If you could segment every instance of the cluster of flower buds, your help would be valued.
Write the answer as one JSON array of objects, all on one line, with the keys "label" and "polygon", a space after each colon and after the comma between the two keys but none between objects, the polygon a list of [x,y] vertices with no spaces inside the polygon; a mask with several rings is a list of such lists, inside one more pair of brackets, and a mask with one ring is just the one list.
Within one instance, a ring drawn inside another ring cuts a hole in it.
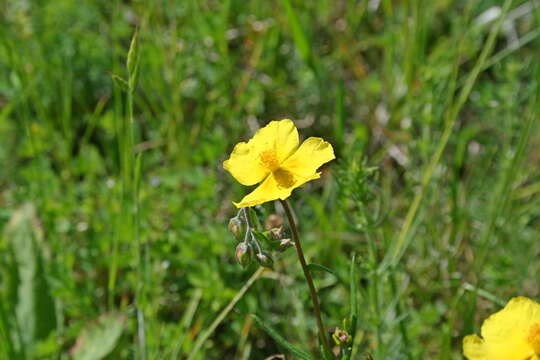
[{"label": "cluster of flower buds", "polygon": [[266,225],[267,231],[260,231],[255,228],[250,217],[250,208],[241,208],[237,215],[229,220],[228,228],[238,241],[240,241],[236,248],[235,255],[237,261],[241,266],[246,267],[255,260],[262,266],[272,268],[274,261],[269,251],[278,251],[282,252],[295,244],[290,239],[286,237],[283,227],[281,217],[274,215],[270,215],[267,220]]}]

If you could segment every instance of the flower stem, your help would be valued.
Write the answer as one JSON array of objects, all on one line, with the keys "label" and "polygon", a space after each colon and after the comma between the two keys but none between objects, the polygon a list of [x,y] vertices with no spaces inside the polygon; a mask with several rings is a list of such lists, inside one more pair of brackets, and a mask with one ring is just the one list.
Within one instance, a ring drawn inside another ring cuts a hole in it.
[{"label": "flower stem", "polygon": [[305,259],[300,240],[297,227],[292,214],[291,208],[286,200],[280,200],[281,203],[284,209],[291,228],[297,254],[309,288],[319,331],[320,338],[325,352],[328,355],[332,354],[329,345],[325,328],[322,322],[320,305],[316,289],[314,285],[312,276]]}]

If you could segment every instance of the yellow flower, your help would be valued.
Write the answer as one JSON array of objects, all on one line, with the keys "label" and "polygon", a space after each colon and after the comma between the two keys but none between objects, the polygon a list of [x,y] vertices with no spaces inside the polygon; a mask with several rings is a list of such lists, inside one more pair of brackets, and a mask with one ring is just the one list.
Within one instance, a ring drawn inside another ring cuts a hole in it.
[{"label": "yellow flower", "polygon": [[316,170],[323,164],[335,158],[332,145],[318,137],[310,137],[300,145],[298,132],[292,120],[285,119],[280,121],[272,121],[264,127],[257,131],[253,138],[246,143],[242,142],[238,143],[233,150],[228,160],[223,163],[223,167],[239,182],[244,185],[260,184],[256,189],[246,196],[238,203],[233,203],[238,207],[247,207],[278,199],[285,199],[290,196],[292,190],[311,180],[319,178],[320,174]]},{"label": "yellow flower", "polygon": [[465,337],[463,341],[463,351],[466,358],[470,360],[540,360],[540,304],[532,300],[525,297],[517,297],[510,300],[506,306],[498,312],[490,316],[483,324],[481,330],[482,338],[476,335],[470,335]]}]

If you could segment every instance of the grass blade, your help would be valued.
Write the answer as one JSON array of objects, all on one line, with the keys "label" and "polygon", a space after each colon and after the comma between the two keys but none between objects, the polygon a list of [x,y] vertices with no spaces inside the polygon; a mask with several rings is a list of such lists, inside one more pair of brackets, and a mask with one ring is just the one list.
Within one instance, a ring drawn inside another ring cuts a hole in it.
[{"label": "grass blade", "polygon": [[196,341],[187,359],[188,360],[192,360],[196,356],[203,344],[212,334],[217,327],[230,312],[234,307],[238,301],[242,298],[247,291],[257,279],[261,276],[265,269],[264,267],[260,267],[250,278],[244,285],[236,295],[229,303],[219,314],[211,325],[203,332],[199,336]]},{"label": "grass blade", "polygon": [[[304,360],[314,360],[314,358],[306,352],[295,347],[283,338],[279,333],[269,326],[264,323],[262,319],[260,319],[257,315],[253,314],[252,316],[257,324],[271,337],[281,346],[287,350],[292,354],[297,357]],[[322,354],[325,351],[321,350]]]},{"label": "grass blade", "polygon": [[336,273],[331,269],[322,265],[314,263],[311,263],[307,265],[310,270],[323,271],[335,276],[336,276]]},{"label": "grass blade", "polygon": [[301,25],[300,20],[296,12],[292,6],[289,0],[281,0],[282,7],[285,11],[287,19],[290,25],[293,38],[294,42],[300,53],[302,59],[309,67],[313,72],[316,78],[319,79],[319,73],[316,62],[311,49],[309,37]]}]

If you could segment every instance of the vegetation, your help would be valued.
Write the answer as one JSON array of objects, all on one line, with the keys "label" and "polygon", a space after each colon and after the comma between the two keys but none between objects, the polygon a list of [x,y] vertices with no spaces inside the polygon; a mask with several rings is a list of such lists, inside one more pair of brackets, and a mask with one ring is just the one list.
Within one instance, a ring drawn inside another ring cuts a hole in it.
[{"label": "vegetation", "polygon": [[[200,1],[8,0],[0,8],[0,359],[265,359],[282,353],[286,358],[321,358],[310,293],[294,250],[272,253],[273,269],[262,271],[256,261],[244,268],[234,258],[238,242],[228,230],[229,219],[238,213],[232,202],[240,200],[251,190],[237,183],[222,167],[237,142],[246,141],[270,120],[292,119],[303,137],[320,136],[332,144],[337,159],[322,167],[322,178],[294,191],[290,199],[318,294],[329,340],[337,327],[350,330],[352,316],[357,317],[351,359],[462,359],[462,337],[479,332],[482,320],[518,295],[538,299],[540,266],[540,169],[538,121],[540,105],[540,9],[537,1],[361,0]],[[250,209],[262,232],[269,220],[288,222],[279,202],[269,202]]]}]

